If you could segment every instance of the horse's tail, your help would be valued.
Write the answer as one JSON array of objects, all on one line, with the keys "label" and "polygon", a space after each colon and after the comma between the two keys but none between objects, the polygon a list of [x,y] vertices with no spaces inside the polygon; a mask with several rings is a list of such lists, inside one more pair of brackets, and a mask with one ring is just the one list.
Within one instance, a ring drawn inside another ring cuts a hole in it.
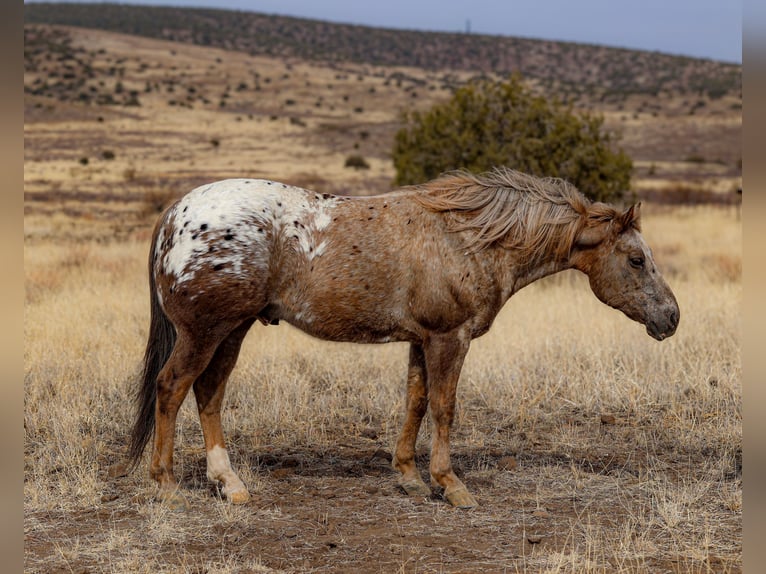
[{"label": "horse's tail", "polygon": [[156,254],[155,246],[159,230],[163,223],[164,215],[155,228],[152,239],[149,260],[150,314],[150,325],[148,339],[145,351],[141,385],[136,391],[135,400],[137,409],[129,443],[128,458],[131,470],[137,466],[147,444],[153,435],[155,422],[155,408],[157,393],[157,378],[173,349],[176,338],[175,328],[163,310],[159,300],[154,273]]}]

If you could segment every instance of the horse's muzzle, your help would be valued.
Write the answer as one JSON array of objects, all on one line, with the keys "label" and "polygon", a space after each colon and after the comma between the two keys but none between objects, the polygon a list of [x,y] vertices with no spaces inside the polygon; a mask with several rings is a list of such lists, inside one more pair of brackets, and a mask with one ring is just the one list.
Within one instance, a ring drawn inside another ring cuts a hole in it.
[{"label": "horse's muzzle", "polygon": [[646,329],[648,334],[656,340],[661,341],[673,335],[677,328],[680,318],[680,312],[677,306],[670,309],[662,316],[657,320],[651,320],[646,323]]}]

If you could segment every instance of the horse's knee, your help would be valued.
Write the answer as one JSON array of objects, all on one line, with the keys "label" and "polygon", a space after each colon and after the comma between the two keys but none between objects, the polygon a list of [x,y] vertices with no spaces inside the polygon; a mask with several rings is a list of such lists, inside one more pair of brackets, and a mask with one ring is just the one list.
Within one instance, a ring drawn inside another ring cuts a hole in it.
[{"label": "horse's knee", "polygon": [[442,433],[448,432],[452,425],[454,418],[454,406],[443,408],[435,408],[432,403],[432,419],[434,424],[439,432]]}]

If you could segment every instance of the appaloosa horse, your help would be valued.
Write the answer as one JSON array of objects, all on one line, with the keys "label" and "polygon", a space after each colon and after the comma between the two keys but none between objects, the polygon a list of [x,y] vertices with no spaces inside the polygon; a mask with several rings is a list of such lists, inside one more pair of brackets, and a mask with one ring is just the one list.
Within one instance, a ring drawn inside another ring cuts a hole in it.
[{"label": "appaloosa horse", "polygon": [[165,211],[154,229],[150,258],[151,323],[129,455],[135,466],[153,433],[155,440],[149,473],[159,484],[160,498],[171,504],[184,504],[173,473],[173,447],[177,412],[189,389],[194,388],[207,454],[207,477],[222,484],[223,493],[234,504],[249,501],[248,490],[231,467],[219,418],[226,382],[236,362],[243,338],[256,320],[266,325],[283,320],[320,339],[365,343],[410,342],[406,419],[392,459],[404,490],[415,497],[431,494],[414,464],[415,440],[428,405],[434,426],[430,463],[431,482],[443,488],[447,501],[460,508],[478,504],[450,467],[449,434],[455,407],[456,385],[471,340],[487,332],[504,303],[518,290],[540,278],[572,267],[588,275],[592,290],[600,300],[646,326],[647,333],[659,341],[675,333],[680,313],[674,295],[663,279],[640,232],[638,205],[622,211],[604,203],[590,202],[570,184],[556,179],[540,179],[503,168],[478,176],[456,171],[426,184],[372,197],[351,198],[317,193],[271,181],[237,178],[197,187]]}]

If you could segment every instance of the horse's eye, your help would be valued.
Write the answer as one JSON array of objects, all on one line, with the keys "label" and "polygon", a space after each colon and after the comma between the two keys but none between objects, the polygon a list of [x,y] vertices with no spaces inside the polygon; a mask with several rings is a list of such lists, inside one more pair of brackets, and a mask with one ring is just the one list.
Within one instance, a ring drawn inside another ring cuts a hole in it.
[{"label": "horse's eye", "polygon": [[630,257],[629,262],[631,266],[638,269],[643,268],[644,264],[644,258],[642,257]]}]

